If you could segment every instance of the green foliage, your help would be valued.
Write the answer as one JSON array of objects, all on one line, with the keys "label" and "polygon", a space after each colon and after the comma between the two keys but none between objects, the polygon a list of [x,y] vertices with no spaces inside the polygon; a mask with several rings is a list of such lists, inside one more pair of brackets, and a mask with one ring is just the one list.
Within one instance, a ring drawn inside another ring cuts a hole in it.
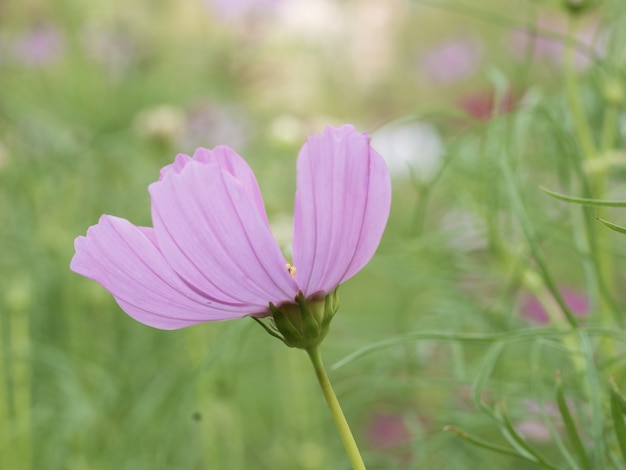
[{"label": "green foliage", "polygon": [[[267,9],[244,17],[220,17],[201,2],[3,2],[0,17],[0,439],[0,469],[345,469],[348,464],[305,354],[273,340],[252,320],[207,324],[177,331],[155,331],[128,318],[101,287],[68,271],[73,241],[105,212],[150,226],[148,185],[178,152],[191,153],[197,146],[231,145],[249,161],[259,180],[273,227],[278,235],[292,211],[296,154],[306,135],[320,131],[323,125],[351,122],[376,136],[383,121],[429,124],[443,139],[440,165],[427,177],[420,163],[395,178],[391,219],[378,253],[365,270],[341,287],[341,306],[321,347],[340,402],[370,469],[572,468],[625,468],[626,460],[625,400],[626,372],[625,304],[624,188],[626,7],[623,1],[582,2],[593,7],[579,9],[564,1],[482,2],[433,1],[389,2],[378,10],[365,1],[332,2],[320,34],[312,10],[305,20]],[[477,45],[477,68],[462,80],[446,82],[427,76],[425,53],[450,40]],[[529,31],[521,51],[512,49],[525,27]],[[23,35],[35,29],[47,39],[42,43]],[[572,291],[589,301],[586,309],[576,305]]]}]

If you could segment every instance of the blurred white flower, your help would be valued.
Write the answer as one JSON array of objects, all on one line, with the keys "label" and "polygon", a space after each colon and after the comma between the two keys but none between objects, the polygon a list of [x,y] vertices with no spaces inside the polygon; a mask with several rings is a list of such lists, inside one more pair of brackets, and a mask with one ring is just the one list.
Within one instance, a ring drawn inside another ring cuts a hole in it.
[{"label": "blurred white flower", "polygon": [[295,144],[302,141],[306,135],[305,127],[302,121],[293,115],[287,114],[282,114],[271,121],[269,132],[273,139],[279,142],[287,144]]},{"label": "blurred white flower", "polygon": [[171,142],[176,142],[181,136],[184,130],[185,123],[185,119],[184,115],[180,109],[176,107],[168,105],[159,105],[141,111],[135,118],[135,127],[138,133],[144,137]]},{"label": "blurred white flower", "polygon": [[234,22],[244,21],[254,16],[265,15],[272,13],[285,0],[204,0],[206,5],[216,16],[225,21]]},{"label": "blurred white flower", "polygon": [[267,46],[262,51],[266,58],[262,64],[265,80],[258,86],[259,96],[270,101],[264,104],[270,106],[289,104],[288,112],[305,115],[326,98],[329,81],[349,79],[351,87],[364,93],[385,79],[392,71],[398,36],[402,30],[402,24],[406,17],[403,0],[389,0],[382,2],[375,0],[361,0],[357,2],[341,2],[334,0],[289,0],[281,3],[269,29],[271,33],[264,37]]},{"label": "blurred white flower", "polygon": [[442,140],[434,125],[414,120],[394,121],[372,133],[372,145],[381,155],[385,160],[393,177],[409,177],[412,171],[419,182],[426,182],[433,178],[442,164],[442,157],[444,149]]},{"label": "blurred white flower", "polygon": [[345,14],[338,2],[330,0],[290,0],[282,3],[278,9],[277,22],[276,26],[280,33],[306,41],[316,43],[324,41],[329,42],[343,34],[345,23]]},{"label": "blurred white flower", "polygon": [[348,59],[354,70],[353,76],[358,85],[368,87],[375,84],[390,73],[398,38],[396,36],[401,27],[401,23],[406,17],[406,2],[395,0],[387,0],[383,2],[376,0],[361,0],[357,2],[352,2],[345,21],[346,37],[345,49],[348,55]]}]

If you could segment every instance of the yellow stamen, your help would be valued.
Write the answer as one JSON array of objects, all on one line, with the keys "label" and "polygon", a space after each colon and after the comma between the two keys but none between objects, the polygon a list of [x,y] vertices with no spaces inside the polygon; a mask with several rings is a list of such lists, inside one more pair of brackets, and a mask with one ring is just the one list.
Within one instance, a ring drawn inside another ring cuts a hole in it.
[{"label": "yellow stamen", "polygon": [[285,267],[289,272],[289,273],[293,279],[294,277],[295,279],[296,267],[291,265],[290,263],[286,263]]}]

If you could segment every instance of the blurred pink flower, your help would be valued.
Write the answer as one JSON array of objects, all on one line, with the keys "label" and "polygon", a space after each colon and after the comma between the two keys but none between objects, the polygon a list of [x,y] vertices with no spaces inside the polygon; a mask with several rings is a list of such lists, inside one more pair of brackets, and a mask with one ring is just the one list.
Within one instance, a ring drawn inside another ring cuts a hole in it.
[{"label": "blurred pink flower", "polygon": [[541,404],[534,400],[526,400],[524,404],[526,411],[526,418],[518,423],[515,427],[516,431],[529,440],[537,442],[549,442],[553,439],[549,429],[545,423],[541,418],[541,408],[546,418],[550,420],[556,432],[563,433],[563,424],[560,412],[556,404],[550,402]]},{"label": "blurred pink flower", "polygon": [[549,442],[552,438],[549,430],[545,424],[539,419],[532,420],[526,420],[521,422],[515,426],[516,431],[529,440],[537,442]]},{"label": "blurred pink flower", "polygon": [[535,400],[531,399],[525,399],[524,402],[524,407],[529,413],[534,414],[539,414],[542,408],[546,415],[550,417],[556,417],[560,416],[560,412],[556,403],[550,402],[544,403],[540,403]]},{"label": "blurred pink flower", "polygon": [[379,412],[374,413],[367,428],[367,439],[373,447],[380,449],[384,449],[406,443],[410,440],[410,433],[401,414],[388,412]]},{"label": "blurred pink flower", "polygon": [[[509,42],[512,52],[520,59],[524,59],[531,49],[534,58],[550,61],[559,64],[563,61],[565,46],[564,41],[557,37],[549,37],[541,33],[534,34],[533,32],[525,30],[515,30],[509,34]],[[587,25],[575,33],[573,38],[587,46],[598,54],[602,54],[604,49],[604,40],[596,38],[598,25],[594,23]],[[541,18],[537,23],[537,27],[541,30],[564,36],[567,34],[567,26],[565,21],[555,17]],[[574,62],[577,68],[581,70],[587,68],[590,64],[589,54],[577,48],[574,53]]]},{"label": "blurred pink flower", "polygon": [[245,161],[229,147],[221,146],[212,150],[198,149],[192,157],[180,153],[173,163],[162,169],[159,181],[150,185],[154,228],[136,226],[124,219],[103,214],[98,223],[75,241],[76,252],[71,262],[72,270],[101,284],[111,293],[124,311],[140,322],[160,329],[176,329],[203,322],[239,318],[247,316],[265,317],[269,315],[269,305],[292,304],[300,291],[308,299],[326,295],[363,268],[373,255],[379,243],[389,214],[391,195],[390,177],[383,160],[370,146],[369,136],[347,125],[339,128],[326,127],[322,134],[309,137],[298,156],[294,222],[293,261],[296,269],[287,263],[271,231],[256,178]]},{"label": "blurred pink flower", "polygon": [[81,39],[81,45],[84,53],[87,58],[101,64],[114,80],[120,80],[137,58],[137,53],[136,46],[131,36],[118,28],[107,29],[91,24],[87,24],[83,31]]},{"label": "blurred pink flower", "polygon": [[469,38],[464,40],[449,40],[434,46],[422,56],[420,63],[420,69],[432,82],[447,84],[457,82],[470,77],[477,71],[480,64],[481,54],[480,48],[474,40]]},{"label": "blurred pink flower", "polygon": [[64,42],[60,32],[54,26],[47,24],[40,24],[32,27],[13,39],[10,48],[13,58],[18,62],[25,66],[32,67],[38,67],[47,65],[57,60],[63,55],[64,49]]},{"label": "blurred pink flower", "polygon": [[477,120],[486,121],[500,114],[507,114],[513,111],[517,103],[517,98],[511,91],[507,92],[500,101],[496,109],[495,97],[493,91],[480,91],[463,97],[459,100],[458,105],[461,109],[465,111],[468,115]]},{"label": "blurred pink flower", "polygon": [[[521,314],[526,318],[540,324],[545,324],[549,322],[549,318],[544,307],[535,296],[525,296],[522,301],[521,308]],[[580,316],[586,316],[589,312],[589,301],[586,294],[572,289],[562,288],[560,291],[566,303],[575,315]]]}]

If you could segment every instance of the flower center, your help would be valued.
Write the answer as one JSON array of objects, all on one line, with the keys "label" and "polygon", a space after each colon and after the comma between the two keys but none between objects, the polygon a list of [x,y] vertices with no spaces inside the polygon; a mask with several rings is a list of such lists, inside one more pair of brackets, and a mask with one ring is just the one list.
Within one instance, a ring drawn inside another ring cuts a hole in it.
[{"label": "flower center", "polygon": [[292,278],[295,278],[296,268],[296,267],[291,265],[290,263],[286,263],[285,267],[288,271]]}]

